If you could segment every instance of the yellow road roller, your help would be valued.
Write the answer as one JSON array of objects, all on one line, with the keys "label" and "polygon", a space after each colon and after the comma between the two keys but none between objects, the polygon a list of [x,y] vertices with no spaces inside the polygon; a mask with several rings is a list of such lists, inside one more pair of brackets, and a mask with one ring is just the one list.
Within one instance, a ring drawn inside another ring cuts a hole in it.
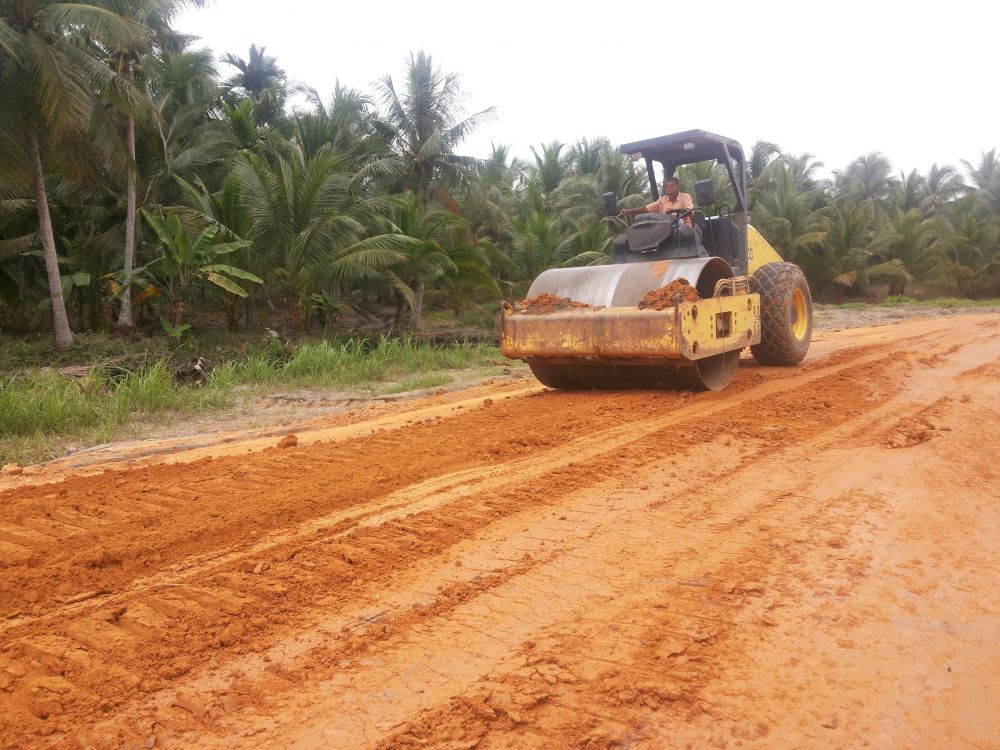
[{"label": "yellow road roller", "polygon": [[[524,360],[541,383],[559,389],[677,387],[720,391],[730,383],[743,350],[748,347],[757,361],[766,365],[795,365],[805,357],[811,339],[812,307],[810,291],[802,270],[785,261],[748,222],[745,157],[739,142],[698,129],[622,145],[621,152],[645,162],[654,201],[658,200],[657,165],[666,182],[680,166],[713,160],[724,167],[730,181],[732,206],[717,199],[713,179],[696,182],[694,208],[639,214],[630,225],[621,219],[615,194],[604,194],[604,207],[609,220],[619,222],[623,231],[615,238],[612,264],[546,270],[531,284],[526,302],[541,299],[566,301],[540,314],[531,305],[503,302],[500,315],[501,351],[509,358]],[[679,284],[692,286],[698,295],[678,295],[673,302],[646,307],[645,300]]]}]

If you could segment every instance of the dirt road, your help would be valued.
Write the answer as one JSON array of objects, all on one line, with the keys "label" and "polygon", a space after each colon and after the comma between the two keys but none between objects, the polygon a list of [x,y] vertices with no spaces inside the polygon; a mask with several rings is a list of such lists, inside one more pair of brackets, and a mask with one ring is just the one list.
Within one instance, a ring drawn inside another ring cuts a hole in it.
[{"label": "dirt road", "polygon": [[0,486],[0,747],[351,748],[1000,747],[1000,327],[1000,316],[983,314],[821,334],[802,367],[770,370],[746,361],[725,393],[554,393],[525,378],[359,415],[298,436],[298,445],[279,449],[275,439],[223,442],[134,461],[84,467],[68,461]]}]

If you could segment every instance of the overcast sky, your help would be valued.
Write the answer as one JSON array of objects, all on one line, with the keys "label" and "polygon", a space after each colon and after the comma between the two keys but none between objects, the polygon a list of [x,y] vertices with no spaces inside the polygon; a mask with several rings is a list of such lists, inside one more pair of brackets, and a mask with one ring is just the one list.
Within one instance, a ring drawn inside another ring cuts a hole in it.
[{"label": "overcast sky", "polygon": [[[529,146],[556,139],[565,142],[604,134],[616,144],[697,128],[739,139],[747,151],[758,138],[773,141],[787,152],[815,154],[828,170],[839,169],[861,154],[881,150],[897,170],[926,170],[934,163],[979,162],[981,152],[1000,146],[1000,97],[996,83],[1000,5],[993,0],[937,2],[882,0],[714,2],[686,2],[676,12],[668,2],[499,2],[437,0],[346,3],[297,0],[209,0],[209,8],[185,11],[174,26],[198,37],[219,55],[229,51],[246,59],[250,44],[264,45],[294,81],[316,87],[327,100],[336,80],[371,92],[371,82],[387,74],[400,82],[409,53],[424,49],[447,71],[459,72],[471,111],[495,105],[498,115],[464,143],[461,154],[487,156],[491,142],[510,144],[519,156],[530,157]],[[220,63],[223,77],[234,69]]]}]

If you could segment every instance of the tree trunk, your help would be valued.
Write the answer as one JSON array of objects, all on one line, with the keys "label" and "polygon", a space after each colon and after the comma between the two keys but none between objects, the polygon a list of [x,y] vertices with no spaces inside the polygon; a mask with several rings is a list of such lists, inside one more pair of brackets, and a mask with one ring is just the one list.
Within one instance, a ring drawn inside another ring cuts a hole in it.
[{"label": "tree trunk", "polygon": [[32,132],[29,144],[29,154],[32,164],[35,191],[36,207],[39,219],[39,226],[50,293],[56,349],[68,350],[73,344],[73,337],[68,321],[61,281],[51,221],[44,182],[44,177],[37,137]]},{"label": "tree trunk", "polygon": [[130,329],[134,327],[134,323],[131,299],[131,283],[134,264],[136,209],[136,202],[135,123],[134,118],[130,114],[127,125],[127,142],[130,159],[127,182],[127,211],[125,225],[124,256],[123,268],[124,272],[124,288],[117,325],[118,329]]},{"label": "tree trunk", "polygon": [[414,292],[414,303],[411,315],[410,327],[414,330],[418,329],[421,323],[423,302],[426,285],[422,279],[416,283]]}]

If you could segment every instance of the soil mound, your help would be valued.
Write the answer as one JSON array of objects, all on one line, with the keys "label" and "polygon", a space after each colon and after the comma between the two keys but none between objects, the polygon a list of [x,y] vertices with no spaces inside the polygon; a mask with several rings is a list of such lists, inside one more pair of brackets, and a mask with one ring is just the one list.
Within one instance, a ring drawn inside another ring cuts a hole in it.
[{"label": "soil mound", "polygon": [[641,309],[651,309],[660,311],[684,302],[694,302],[699,300],[700,296],[695,288],[691,286],[685,278],[678,278],[665,286],[648,292],[637,305]]},{"label": "soil mound", "polygon": [[543,293],[535,297],[517,301],[514,305],[515,312],[531,315],[543,315],[566,310],[590,308],[590,305],[548,293]]}]

